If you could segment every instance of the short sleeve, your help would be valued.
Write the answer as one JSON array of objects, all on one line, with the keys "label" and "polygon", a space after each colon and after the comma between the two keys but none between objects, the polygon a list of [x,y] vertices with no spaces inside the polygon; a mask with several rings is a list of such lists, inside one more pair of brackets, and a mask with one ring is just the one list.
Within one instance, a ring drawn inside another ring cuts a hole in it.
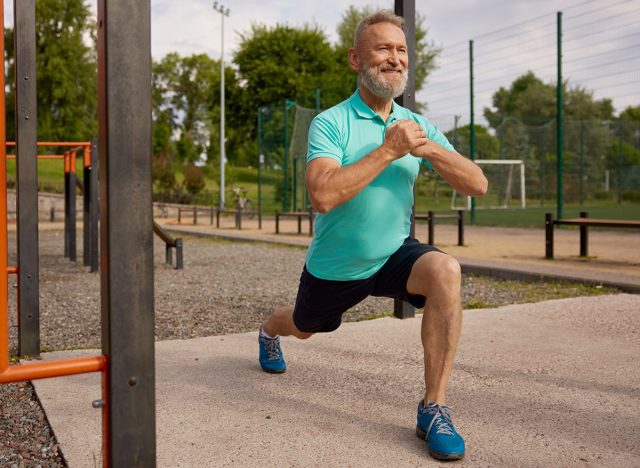
[{"label": "short sleeve", "polygon": [[307,164],[314,159],[321,157],[329,157],[341,163],[344,155],[344,151],[340,144],[340,134],[336,125],[321,114],[314,118],[309,129],[308,138],[308,151],[306,160]]},{"label": "short sleeve", "polygon": [[[429,122],[425,117],[419,116],[419,123],[422,125],[429,140],[433,141],[449,151],[456,151],[452,144],[448,141],[447,137],[434,125]],[[427,159],[422,158],[421,163],[428,167],[430,170],[434,170],[431,164]]]}]

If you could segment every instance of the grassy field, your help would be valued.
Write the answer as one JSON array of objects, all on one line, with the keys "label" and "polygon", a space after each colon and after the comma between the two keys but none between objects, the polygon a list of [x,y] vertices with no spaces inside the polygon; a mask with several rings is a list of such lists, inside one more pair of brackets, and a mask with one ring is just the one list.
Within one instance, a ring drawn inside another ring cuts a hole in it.
[{"label": "grassy field", "polygon": [[[515,208],[503,209],[477,209],[476,221],[478,225],[524,227],[543,227],[545,212],[556,214],[555,202],[551,200],[547,201],[544,206],[540,206],[540,200],[528,200],[526,209]],[[564,203],[564,217],[577,217],[580,211],[587,211],[590,217],[597,217],[615,219],[640,219],[640,203],[623,202],[619,205],[613,200],[606,201],[588,200],[582,206],[577,203]],[[418,212],[435,211],[450,211],[451,191],[443,182],[436,187],[433,180],[420,179],[416,192],[416,206]],[[226,198],[228,206],[233,206],[233,196],[230,190],[234,187],[240,187],[246,190],[246,196],[252,201],[254,208],[258,207],[258,177],[256,168],[233,167],[229,166],[226,173]],[[52,160],[41,160],[39,164],[39,185],[42,190],[62,192],[64,186],[62,161]],[[276,188],[278,184],[282,185],[282,172],[271,170],[262,172],[262,208],[264,213],[272,214],[277,210],[282,210],[282,202],[276,202]],[[217,203],[219,185],[216,175],[206,178],[205,194],[197,202],[203,204]],[[15,161],[9,159],[7,166],[9,180],[15,180]],[[297,210],[303,209],[302,181],[298,181],[298,195]],[[77,170],[78,177],[82,177],[82,165],[78,163]],[[182,174],[177,172],[176,177],[180,184],[183,179]],[[470,222],[470,217],[468,212],[465,221]],[[292,201],[289,209],[293,209]],[[290,180],[290,187],[294,183]]]}]

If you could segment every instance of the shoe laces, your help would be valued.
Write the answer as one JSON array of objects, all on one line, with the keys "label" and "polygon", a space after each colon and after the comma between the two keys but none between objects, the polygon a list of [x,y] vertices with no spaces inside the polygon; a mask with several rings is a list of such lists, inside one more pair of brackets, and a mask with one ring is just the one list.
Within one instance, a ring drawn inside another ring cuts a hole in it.
[{"label": "shoe laces", "polygon": [[279,344],[279,337],[271,339],[264,337],[260,337],[263,341],[266,352],[267,350],[268,360],[279,360],[281,357],[281,350]]},{"label": "shoe laces", "polygon": [[423,410],[428,414],[432,414],[434,415],[426,432],[428,433],[435,424],[437,434],[454,435],[454,432],[452,418],[452,413],[449,407],[430,402]]}]

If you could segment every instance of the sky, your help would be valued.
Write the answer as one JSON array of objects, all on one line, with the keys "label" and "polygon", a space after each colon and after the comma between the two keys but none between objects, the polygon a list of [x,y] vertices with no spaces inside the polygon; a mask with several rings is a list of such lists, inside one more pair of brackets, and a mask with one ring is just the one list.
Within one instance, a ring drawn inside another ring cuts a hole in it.
[{"label": "sky", "polygon": [[[611,97],[618,112],[630,105],[640,105],[640,2],[633,0],[416,0],[416,9],[424,18],[430,40],[443,49],[438,60],[439,69],[430,76],[424,89],[417,94],[417,100],[428,104],[427,115],[433,115],[448,125],[455,115],[460,115],[462,124],[469,119],[469,90],[468,41],[473,39],[475,52],[474,71],[476,78],[476,119],[481,118],[482,108],[489,105],[491,96],[500,86],[507,86],[518,76],[530,69],[546,82],[556,80],[556,11],[563,10],[565,78],[570,84],[584,86],[593,91],[596,98]],[[393,8],[393,1],[361,0],[286,1],[282,0],[223,0],[222,4],[230,10],[229,16],[224,18],[224,61],[230,61],[243,33],[249,32],[252,22],[272,26],[281,23],[298,26],[308,23],[319,25],[331,42],[336,40],[336,27],[348,5]],[[221,53],[221,15],[213,10],[213,0],[151,0],[152,16],[152,56],[157,60],[173,50],[181,54],[205,53],[217,59]],[[9,25],[12,19],[11,2],[7,2],[4,21]],[[93,0],[88,2],[95,13],[97,1]]]}]

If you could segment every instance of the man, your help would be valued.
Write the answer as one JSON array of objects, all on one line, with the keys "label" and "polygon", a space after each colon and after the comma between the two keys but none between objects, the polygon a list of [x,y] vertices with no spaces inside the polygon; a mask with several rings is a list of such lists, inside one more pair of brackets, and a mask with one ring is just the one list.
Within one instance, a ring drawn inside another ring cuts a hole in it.
[{"label": "man", "polygon": [[409,238],[410,218],[413,202],[413,187],[421,162],[434,170],[459,192],[476,196],[486,193],[487,181],[479,167],[456,152],[441,132],[424,118],[396,104],[392,99],[402,94],[407,82],[408,59],[402,19],[389,11],[381,11],[364,18],[356,29],[353,49],[349,51],[350,64],[360,77],[360,87],[352,97],[317,116],[310,126],[306,181],[313,207],[318,213],[315,234],[307,254],[295,306],[276,310],[262,325],[259,333],[260,363],[264,372],[283,373],[286,369],[278,336],[294,336],[303,340],[317,333],[334,331],[340,326],[342,313],[371,295],[403,299],[418,307],[425,306],[421,331],[424,354],[426,391],[418,406],[417,434],[427,441],[428,452],[437,459],[454,460],[464,456],[464,441],[456,430],[445,402],[445,391],[451,372],[461,326],[460,267],[456,260],[435,248]]}]

